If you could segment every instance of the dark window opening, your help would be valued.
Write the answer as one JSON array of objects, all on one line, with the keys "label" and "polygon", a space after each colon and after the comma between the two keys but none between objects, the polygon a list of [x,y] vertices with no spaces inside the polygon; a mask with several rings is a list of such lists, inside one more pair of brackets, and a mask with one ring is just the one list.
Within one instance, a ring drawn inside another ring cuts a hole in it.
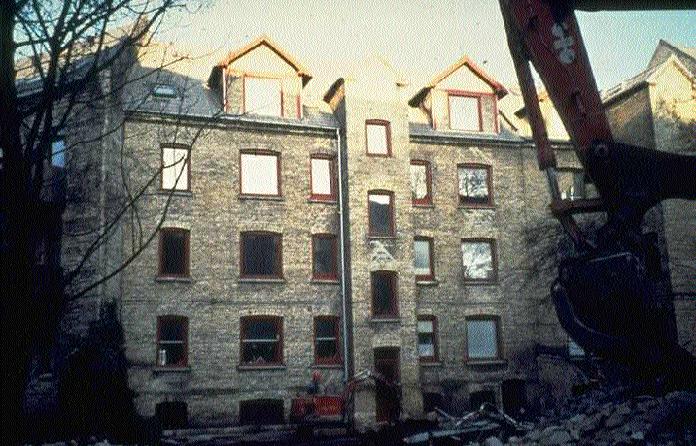
[{"label": "dark window opening", "polygon": [[284,414],[283,400],[279,399],[260,399],[256,400],[240,401],[239,406],[239,425],[276,425],[285,423]]},{"label": "dark window opening", "polygon": [[496,404],[495,392],[491,390],[484,390],[470,393],[470,410],[475,410],[479,409],[481,405],[485,403],[489,403],[495,406]]},{"label": "dark window opening", "polygon": [[157,404],[156,407],[155,415],[162,429],[183,429],[188,427],[188,414],[186,402],[176,401],[170,402],[162,402]]},{"label": "dark window opening", "polygon": [[312,239],[313,279],[334,280],[337,278],[337,241],[335,235],[314,235]]},{"label": "dark window opening", "polygon": [[428,392],[423,392],[423,405],[424,413],[434,412],[436,408],[443,409],[443,398],[442,394],[438,393]]},{"label": "dark window opening", "polygon": [[522,415],[527,404],[526,389],[526,384],[524,380],[520,379],[511,379],[502,381],[502,396],[504,412],[516,418]]},{"label": "dark window opening", "polygon": [[393,194],[389,192],[371,192],[368,194],[369,214],[369,235],[378,237],[393,236],[394,232],[393,205]]},{"label": "dark window opening", "polygon": [[371,272],[372,298],[372,311],[374,317],[393,317],[398,316],[397,289],[397,276],[395,272],[383,271]]},{"label": "dark window opening", "polygon": [[189,230],[173,228],[162,228],[160,231],[160,250],[159,275],[164,276],[185,277],[189,275]]},{"label": "dark window opening", "polygon": [[332,316],[322,316],[314,318],[315,340],[315,362],[318,364],[341,364],[341,359],[339,341],[339,321],[338,317]]},{"label": "dark window opening", "polygon": [[274,278],[278,278],[282,277],[282,239],[280,234],[264,233],[242,233],[240,246],[241,248],[241,277]]},{"label": "dark window opening", "polygon": [[183,367],[187,365],[188,350],[188,319],[180,316],[158,316],[157,341],[157,365],[161,367]]},{"label": "dark window opening", "polygon": [[241,318],[241,361],[243,365],[277,365],[282,363],[283,357],[282,318],[278,317],[253,316]]}]

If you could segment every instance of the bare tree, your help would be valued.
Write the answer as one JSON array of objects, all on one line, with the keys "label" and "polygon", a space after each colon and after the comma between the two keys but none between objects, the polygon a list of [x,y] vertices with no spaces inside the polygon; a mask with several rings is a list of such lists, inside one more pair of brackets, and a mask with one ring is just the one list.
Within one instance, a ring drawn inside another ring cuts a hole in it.
[{"label": "bare tree", "polygon": [[[89,150],[95,143],[119,145],[118,139],[125,117],[121,105],[129,82],[142,81],[143,76],[157,77],[167,66],[184,58],[170,57],[155,68],[131,75],[127,74],[168,18],[175,14],[189,12],[193,2],[180,0],[67,0],[63,1],[5,0],[0,3],[0,180],[2,186],[0,200],[0,260],[3,290],[0,300],[2,340],[2,444],[19,443],[18,429],[7,428],[20,425],[23,395],[27,380],[32,346],[38,337],[52,330],[47,325],[46,317],[58,323],[65,299],[77,299],[102,285],[133,261],[150,243],[164,220],[171,196],[167,197],[155,230],[146,233],[141,226],[132,249],[116,264],[108,265],[97,275],[85,274],[85,270],[104,247],[123,221],[139,224],[137,204],[161,174],[155,171],[147,183],[134,190],[128,186],[126,175],[122,170],[122,197],[111,204],[95,225],[64,231],[60,224],[66,203],[60,196],[53,197],[55,184],[63,184],[65,155],[77,150]],[[47,226],[57,224],[54,234],[59,238],[73,237],[81,239],[80,256],[67,271],[60,270],[56,280],[48,280],[45,266],[47,251],[56,251],[46,247]],[[106,174],[92,163],[73,166],[79,182],[81,168],[85,176],[104,183]],[[94,208],[95,203],[81,202],[80,194],[72,194],[73,205]],[[55,143],[64,133],[71,133],[70,143]],[[92,184],[84,184],[74,190],[87,190]],[[194,141],[200,135],[202,127],[192,137]]]}]

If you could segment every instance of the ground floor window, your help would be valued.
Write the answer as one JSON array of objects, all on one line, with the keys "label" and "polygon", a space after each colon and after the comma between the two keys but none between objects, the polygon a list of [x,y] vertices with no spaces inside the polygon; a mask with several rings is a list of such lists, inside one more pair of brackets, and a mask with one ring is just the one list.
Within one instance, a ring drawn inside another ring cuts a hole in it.
[{"label": "ground floor window", "polygon": [[239,425],[269,425],[284,424],[284,417],[283,400],[279,399],[259,399],[255,400],[240,401],[239,405]]},{"label": "ground floor window", "polygon": [[181,316],[158,316],[157,339],[157,365],[161,367],[183,367],[187,365],[188,355],[188,318]]},{"label": "ground floor window", "polygon": [[340,364],[341,362],[339,339],[340,330],[339,327],[339,318],[335,316],[320,316],[314,318],[315,348],[315,364]]}]

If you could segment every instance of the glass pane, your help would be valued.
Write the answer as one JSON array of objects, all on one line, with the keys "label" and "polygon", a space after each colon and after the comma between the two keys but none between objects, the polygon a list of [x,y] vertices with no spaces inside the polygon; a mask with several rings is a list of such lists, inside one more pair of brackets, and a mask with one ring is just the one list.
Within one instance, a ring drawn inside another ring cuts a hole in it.
[{"label": "glass pane", "polygon": [[244,342],[242,348],[242,362],[250,364],[260,364],[277,362],[280,357],[278,349],[279,347],[278,342]]},{"label": "glass pane", "polygon": [[388,155],[387,126],[380,124],[369,124],[366,126],[367,132],[367,151],[371,154],[375,154]]},{"label": "glass pane", "polygon": [[312,194],[317,195],[332,195],[331,184],[331,160],[326,159],[315,158],[311,160],[311,172]]},{"label": "glass pane", "polygon": [[186,274],[186,255],[185,251],[186,239],[186,234],[182,231],[164,231],[162,238],[162,273],[166,274],[181,275]]},{"label": "glass pane", "polygon": [[188,149],[176,148],[163,148],[162,189],[167,189],[188,190],[188,171],[189,165],[187,161],[188,153]]},{"label": "glass pane", "polygon": [[160,344],[158,350],[158,366],[168,366],[177,365],[182,366],[186,365],[186,357],[184,344]]},{"label": "glass pane", "polygon": [[274,155],[248,154],[241,154],[241,190],[243,194],[279,195],[278,180],[278,157]]},{"label": "glass pane", "polygon": [[414,240],[414,267],[416,275],[431,275],[430,260],[430,242],[426,240]]},{"label": "glass pane", "polygon": [[315,275],[336,275],[336,253],[334,249],[335,242],[335,238],[323,237],[315,237],[313,245],[313,262]]},{"label": "glass pane", "polygon": [[496,324],[494,320],[467,320],[467,336],[468,354],[469,358],[495,358],[498,356]]},{"label": "glass pane", "polygon": [[266,79],[246,77],[244,80],[245,113],[274,116],[281,116],[281,88],[279,79]]},{"label": "glass pane", "polygon": [[338,354],[337,345],[335,341],[323,341],[318,340],[316,343],[316,355],[318,359],[322,359],[327,360],[337,358]]},{"label": "glass pane", "polygon": [[182,319],[162,318],[160,321],[160,341],[185,341],[185,324]]},{"label": "glass pane", "polygon": [[418,351],[420,357],[432,357],[435,355],[434,340],[432,334],[426,334],[418,333]]},{"label": "glass pane", "polygon": [[377,316],[382,315],[393,315],[395,312],[394,282],[390,274],[380,273],[373,273],[372,276],[373,300],[373,314]]},{"label": "glass pane", "polygon": [[336,319],[318,318],[316,321],[316,338],[336,338]]},{"label": "glass pane", "polygon": [[245,339],[250,340],[275,340],[279,338],[277,322],[271,319],[267,319],[263,320],[259,319],[257,320],[248,320],[244,323],[245,333]]},{"label": "glass pane", "polygon": [[449,96],[450,116],[450,128],[459,130],[480,131],[478,98],[474,97],[458,96]]},{"label": "glass pane", "polygon": [[583,348],[570,338],[568,342],[568,347],[569,355],[575,357],[584,356],[585,352]]},{"label": "glass pane", "polygon": [[392,235],[391,218],[391,199],[390,195],[370,194],[368,198],[369,202],[370,235],[384,236],[388,236]]},{"label": "glass pane", "polygon": [[54,140],[51,144],[51,164],[56,167],[65,167],[65,142],[62,138]]},{"label": "glass pane", "polygon": [[462,250],[462,258],[464,269],[464,276],[468,279],[492,279],[494,274],[492,256],[491,244],[488,242],[462,242],[461,248]]},{"label": "glass pane", "polygon": [[280,275],[280,264],[278,256],[279,252],[280,237],[272,235],[256,234],[242,234],[242,272],[244,275],[265,276],[275,276]]},{"label": "glass pane", "polygon": [[426,198],[428,194],[427,173],[427,166],[422,164],[411,164],[410,168],[411,178],[412,198],[417,200],[421,200]]},{"label": "glass pane", "polygon": [[488,187],[488,170],[484,168],[459,167],[458,171],[459,181],[459,191],[460,199],[464,202],[487,203],[489,194]]},{"label": "glass pane", "polygon": [[425,333],[433,333],[434,329],[433,328],[433,321],[431,320],[419,320],[417,323],[418,334]]}]

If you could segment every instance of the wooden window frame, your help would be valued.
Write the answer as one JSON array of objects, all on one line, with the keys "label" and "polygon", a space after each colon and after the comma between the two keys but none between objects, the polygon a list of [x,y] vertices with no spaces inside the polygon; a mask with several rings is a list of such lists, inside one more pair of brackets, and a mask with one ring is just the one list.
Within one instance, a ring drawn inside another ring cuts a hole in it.
[{"label": "wooden window frame", "polygon": [[[239,196],[246,198],[277,198],[282,196],[281,154],[277,152],[269,150],[253,149],[244,150],[240,150],[239,155]],[[268,194],[246,193],[242,190],[243,184],[243,170],[242,159],[243,155],[252,155],[275,156],[277,161],[276,164],[277,186],[277,194]]]},{"label": "wooden window frame", "polygon": [[[477,132],[482,133],[484,132],[483,119],[483,112],[482,99],[485,97],[490,97],[493,101],[493,115],[494,133],[496,134],[500,133],[500,126],[498,116],[498,110],[497,97],[494,93],[476,92],[464,90],[458,90],[446,90],[447,96],[448,116],[447,114],[448,124],[448,129],[451,131],[466,132]],[[451,119],[451,97],[468,97],[477,99],[478,118],[479,128],[478,130],[452,128]]]},{"label": "wooden window frame", "polygon": [[[190,230],[182,228],[170,227],[161,227],[159,231],[158,258],[158,278],[190,278]],[[180,274],[165,273],[163,268],[164,262],[163,263],[164,258],[163,239],[166,233],[180,233],[185,235],[184,244],[184,258],[185,272]]]},{"label": "wooden window frame", "polygon": [[[245,279],[249,279],[264,280],[262,279],[274,280],[283,279],[283,268],[282,245],[282,234],[280,233],[269,231],[245,231],[240,232],[239,241],[239,264],[240,278]],[[257,235],[278,237],[279,241],[276,246],[277,266],[278,270],[272,275],[259,275],[247,274],[244,270],[244,237],[248,235]]]},{"label": "wooden window frame", "polygon": [[[319,233],[317,234],[312,234],[311,241],[312,271],[312,280],[329,281],[338,281],[338,242],[336,234],[324,233]],[[316,272],[316,260],[314,255],[315,251],[315,244],[317,239],[326,239],[332,241],[332,250],[333,272],[324,274]]]},{"label": "wooden window frame", "polygon": [[[502,346],[501,319],[499,315],[485,314],[478,315],[465,316],[465,360],[468,362],[481,362],[502,360],[504,357]],[[469,347],[468,324],[469,321],[494,321],[495,325],[496,345],[496,357],[489,357],[471,358],[469,354]]]},{"label": "wooden window frame", "polygon": [[[240,316],[240,345],[239,362],[240,366],[251,367],[275,367],[280,365],[284,365],[284,344],[283,321],[283,316],[263,315]],[[245,336],[247,329],[247,324],[254,321],[272,321],[279,335],[278,340],[278,349],[276,355],[277,357],[271,362],[261,364],[245,362],[243,361]]]},{"label": "wooden window frame", "polygon": [[[191,146],[180,144],[162,144],[160,147],[160,191],[172,192],[170,191],[179,192],[191,192]],[[163,188],[164,171],[165,167],[164,160],[164,153],[165,149],[172,149],[187,150],[187,156],[185,161],[187,180],[187,186],[185,189],[173,188]]]},{"label": "wooden window frame", "polygon": [[[474,279],[464,278],[464,282],[468,284],[496,284],[498,281],[498,267],[497,240],[493,238],[460,238],[460,256],[462,255],[461,246],[464,243],[488,243],[491,247],[491,258],[493,270],[493,277],[488,279]],[[462,260],[462,269],[464,266]]]},{"label": "wooden window frame", "polygon": [[432,179],[431,164],[429,161],[417,159],[412,159],[409,165],[415,166],[425,166],[426,172],[426,180],[427,192],[425,197],[421,199],[418,199],[413,196],[413,189],[412,192],[412,202],[413,206],[431,206],[433,202],[432,195]]},{"label": "wooden window frame", "polygon": [[[396,233],[395,224],[395,209],[394,194],[392,191],[384,190],[369,190],[368,193],[367,207],[368,221],[368,237],[373,238],[391,238],[395,237]],[[381,234],[374,234],[372,226],[372,220],[370,212],[370,195],[388,195],[390,198],[389,212],[390,224],[390,230],[389,234],[385,235]]]},{"label": "wooden window frame", "polygon": [[246,78],[263,79],[269,79],[278,80],[280,87],[280,116],[259,114],[256,116],[263,116],[272,118],[274,117],[283,118],[285,114],[284,105],[284,93],[283,78],[276,76],[267,76],[259,74],[242,74],[242,114],[245,115],[247,114],[246,106],[246,95],[247,97],[246,88]]},{"label": "wooden window frame", "polygon": [[[315,316],[313,319],[313,329],[314,365],[340,365],[343,361],[341,355],[341,331],[339,322],[341,322],[339,316],[324,315],[320,316]],[[325,320],[329,321],[333,324],[337,356],[329,359],[322,359],[317,356],[318,328],[318,321]]]},{"label": "wooden window frame", "polygon": [[[390,121],[381,119],[367,119],[365,122],[365,150],[367,156],[376,157],[380,157],[387,158],[392,156],[391,126]],[[386,140],[387,152],[386,154],[376,153],[371,153],[369,149],[368,130],[367,131],[369,125],[375,125],[384,126],[386,130],[385,131]]]},{"label": "wooden window frame", "polygon": [[[420,356],[419,352],[419,362],[428,363],[439,362],[439,351],[438,328],[438,324],[437,317],[433,315],[420,315],[417,317],[417,321],[428,321],[432,322],[433,328],[433,340],[434,356]],[[419,333],[417,329],[417,335],[420,335],[420,331]]]},{"label": "wooden window frame", "polygon": [[[429,256],[430,270],[430,274],[426,275],[422,275],[416,274],[415,277],[417,282],[426,281],[433,281],[435,277],[434,264],[434,242],[433,238],[429,237],[421,236],[415,236],[414,239],[414,246],[416,241],[427,241],[429,245]],[[414,263],[415,261],[415,246],[414,248]]]},{"label": "wooden window frame", "polygon": [[[458,163],[456,167],[457,169],[456,182],[456,190],[458,207],[465,208],[490,208],[495,206],[494,200],[493,181],[493,173],[491,165],[479,163]],[[487,178],[486,180],[488,195],[486,203],[480,203],[462,200],[464,199],[460,194],[459,187],[460,177],[459,172],[460,168],[469,169],[485,169],[487,172]]]},{"label": "wooden window frame", "polygon": [[[189,317],[178,315],[162,315],[157,317],[156,340],[155,363],[156,367],[169,368],[177,368],[188,367],[189,351],[188,352],[189,344],[188,338],[189,328]],[[163,366],[159,364],[159,354],[160,346],[163,341],[161,339],[162,325],[164,321],[177,321],[183,323],[183,341],[182,341],[184,353],[183,358],[183,364],[171,364]]]},{"label": "wooden window frame", "polygon": [[[372,319],[384,319],[399,318],[398,292],[398,274],[396,271],[384,270],[370,271],[371,307]],[[393,293],[390,300],[390,307],[389,312],[382,314],[375,314],[375,294],[374,277],[378,274],[383,274],[388,275],[391,282]]]},{"label": "wooden window frame", "polygon": [[[315,201],[322,201],[335,203],[337,200],[337,186],[336,157],[332,155],[322,154],[315,154],[310,156],[310,164],[309,168],[310,180],[310,200]],[[314,194],[313,189],[312,162],[315,160],[328,160],[330,164],[330,194]]]}]

